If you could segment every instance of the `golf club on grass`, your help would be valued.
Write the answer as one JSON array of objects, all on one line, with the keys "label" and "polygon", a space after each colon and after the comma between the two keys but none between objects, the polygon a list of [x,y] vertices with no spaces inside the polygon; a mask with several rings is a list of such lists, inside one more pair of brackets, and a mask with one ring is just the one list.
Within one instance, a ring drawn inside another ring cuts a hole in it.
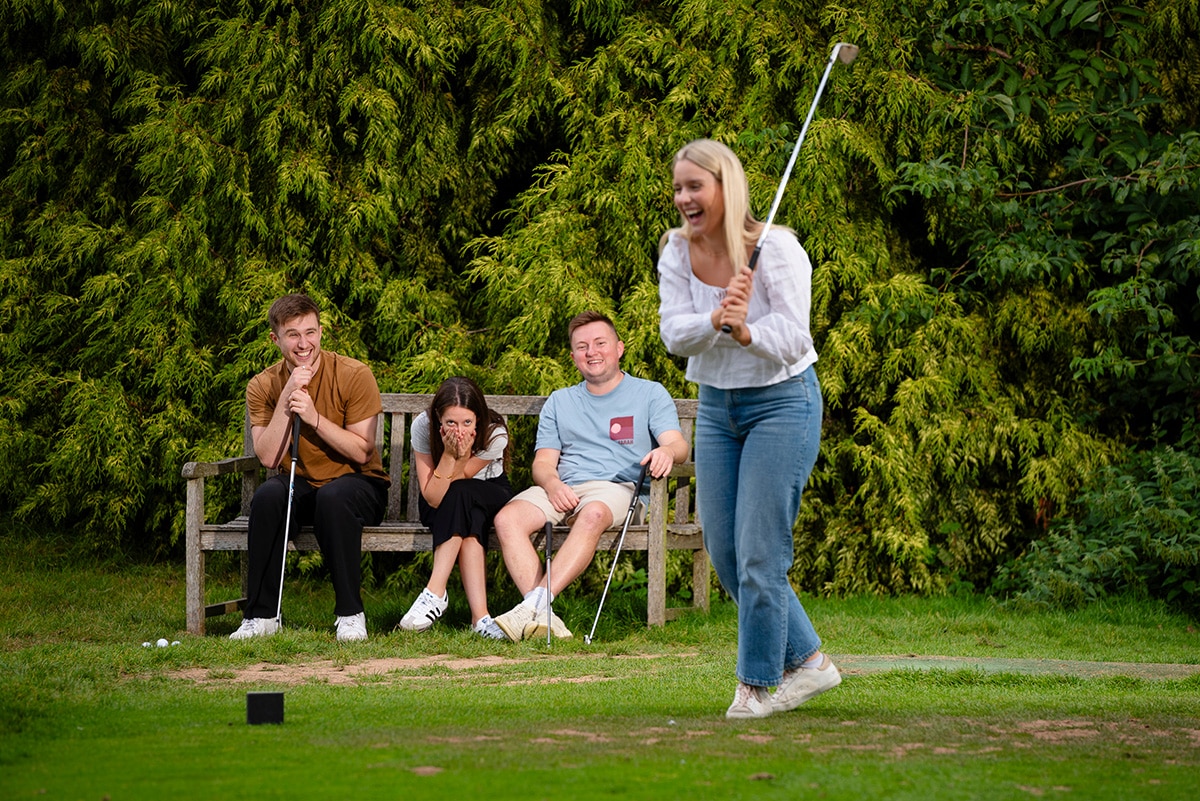
[{"label": "golf club on grass", "polygon": [[609,588],[626,534],[634,514],[640,495],[642,486],[647,472],[648,464],[642,464],[638,479],[617,544],[613,559],[591,631],[585,638],[585,644],[591,644]]},{"label": "golf club on grass", "polygon": [[282,593],[288,541],[290,533],[290,522],[292,513],[295,477],[299,444],[301,419],[298,414],[294,414],[292,424],[291,461],[284,535],[283,539],[282,556],[276,618],[277,623],[281,621]]},{"label": "golf club on grass", "polygon": [[[752,272],[755,268],[762,248],[776,213],[800,149],[835,61],[839,60],[847,66],[854,61],[859,51],[859,46],[843,42],[834,45],[822,77],[781,180],[764,224],[748,263],[748,267]],[[732,330],[728,324],[722,324],[722,331],[727,334]]]},{"label": "golf club on grass", "polygon": [[546,565],[545,569],[546,575],[547,607],[547,646],[551,646],[552,633],[551,629],[553,612],[552,607],[553,598],[551,588],[551,566],[552,538],[553,524],[548,521],[544,525],[546,556]]}]

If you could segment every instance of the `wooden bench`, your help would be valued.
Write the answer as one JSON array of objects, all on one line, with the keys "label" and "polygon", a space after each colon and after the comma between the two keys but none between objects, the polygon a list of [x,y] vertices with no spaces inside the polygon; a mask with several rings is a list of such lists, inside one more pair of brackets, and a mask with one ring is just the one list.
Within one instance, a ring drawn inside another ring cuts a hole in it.
[{"label": "wooden bench", "polygon": [[[243,440],[244,456],[213,462],[188,462],[181,471],[187,482],[186,519],[186,611],[188,632],[203,635],[207,617],[237,612],[247,595],[245,558],[250,500],[267,473],[253,453],[248,417]],[[647,624],[657,626],[687,610],[709,608],[709,562],[703,546],[701,529],[695,515],[690,479],[694,474],[694,463],[690,461],[676,466],[669,477],[650,481],[650,502],[644,525],[630,525],[622,549],[648,553]],[[361,547],[368,552],[416,552],[432,550],[432,535],[418,520],[418,486],[415,470],[409,470],[411,447],[408,437],[410,423],[417,414],[428,407],[430,394],[382,394],[383,410],[375,444],[384,455],[392,480],[385,517],[380,525],[364,528]],[[205,563],[207,554],[222,551],[243,552],[242,599],[216,603],[205,603]],[[239,516],[221,524],[205,520],[205,479],[225,475],[241,476],[241,507]],[[669,609],[666,605],[666,558],[669,550],[692,550],[692,606]],[[509,420],[511,429],[516,417],[537,417],[545,401],[545,396],[487,396],[488,405]],[[675,400],[684,437],[691,442],[697,404],[695,400]],[[319,550],[310,527],[292,532],[288,550]],[[615,549],[624,516],[601,539],[597,549]],[[564,527],[553,534],[555,551],[568,530]],[[535,547],[544,550],[544,533],[534,534]],[[497,551],[499,546],[493,531],[488,547]]]}]

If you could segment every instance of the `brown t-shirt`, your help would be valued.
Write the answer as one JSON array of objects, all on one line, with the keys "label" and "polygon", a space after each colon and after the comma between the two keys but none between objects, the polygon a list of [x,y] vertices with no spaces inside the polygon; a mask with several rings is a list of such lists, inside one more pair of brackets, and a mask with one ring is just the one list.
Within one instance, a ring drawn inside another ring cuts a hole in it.
[{"label": "brown t-shirt", "polygon": [[[320,359],[320,364],[308,388],[315,407],[322,417],[342,427],[362,421],[382,412],[382,401],[376,380],[368,366],[360,361],[323,350]],[[343,475],[356,472],[391,483],[385,470],[377,447],[372,454],[370,461],[364,465],[355,464],[325,442],[306,424],[302,423],[297,473],[317,487]],[[265,427],[269,425],[280,394],[289,376],[283,360],[251,378],[247,386],[246,401],[252,426]]]}]

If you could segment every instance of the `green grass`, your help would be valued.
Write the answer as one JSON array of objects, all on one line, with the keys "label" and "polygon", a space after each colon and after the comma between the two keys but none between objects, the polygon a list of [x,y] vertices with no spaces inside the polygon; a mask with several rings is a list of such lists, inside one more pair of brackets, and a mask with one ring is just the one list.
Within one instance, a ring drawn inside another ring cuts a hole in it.
[{"label": "green grass", "polygon": [[[594,644],[582,643],[595,611],[595,597],[563,597],[556,606],[577,634],[571,642],[485,642],[465,632],[465,607],[453,605],[446,624],[424,635],[389,633],[413,595],[373,589],[366,596],[372,640],[343,646],[332,640],[331,595],[323,579],[290,581],[284,602],[291,626],[272,639],[238,644],[224,638],[238,620],[214,619],[207,638],[183,636],[183,568],[87,564],[8,536],[0,541],[0,798],[561,798],[1028,798],[1039,797],[1178,799],[1191,796],[1200,762],[1200,678],[1164,681],[1125,676],[1094,678],[971,670],[849,672],[841,687],[793,711],[758,721],[727,722],[722,714],[732,695],[737,617],[729,603],[653,630],[642,627],[637,597],[611,594]],[[1153,603],[1126,599],[1065,614],[999,609],[985,598],[804,599],[831,655],[927,655],[1198,664],[1200,644],[1195,622]],[[246,726],[246,691],[283,689],[286,721],[282,726]],[[512,589],[496,587],[493,612],[505,609]],[[181,639],[171,648],[142,648],[143,640]],[[347,681],[346,675],[367,664],[378,672]],[[297,684],[283,676],[306,670]]]}]

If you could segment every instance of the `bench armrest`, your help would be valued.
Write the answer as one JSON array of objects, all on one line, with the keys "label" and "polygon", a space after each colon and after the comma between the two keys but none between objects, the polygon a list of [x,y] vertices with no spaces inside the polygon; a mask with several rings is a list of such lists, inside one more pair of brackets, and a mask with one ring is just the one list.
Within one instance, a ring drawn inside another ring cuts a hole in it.
[{"label": "bench armrest", "polygon": [[203,478],[236,473],[247,473],[258,469],[262,466],[256,456],[241,456],[213,462],[187,462],[182,469],[182,477],[189,479]]},{"label": "bench armrest", "polygon": [[695,463],[690,461],[680,464],[676,464],[670,472],[665,478],[695,477]]}]

